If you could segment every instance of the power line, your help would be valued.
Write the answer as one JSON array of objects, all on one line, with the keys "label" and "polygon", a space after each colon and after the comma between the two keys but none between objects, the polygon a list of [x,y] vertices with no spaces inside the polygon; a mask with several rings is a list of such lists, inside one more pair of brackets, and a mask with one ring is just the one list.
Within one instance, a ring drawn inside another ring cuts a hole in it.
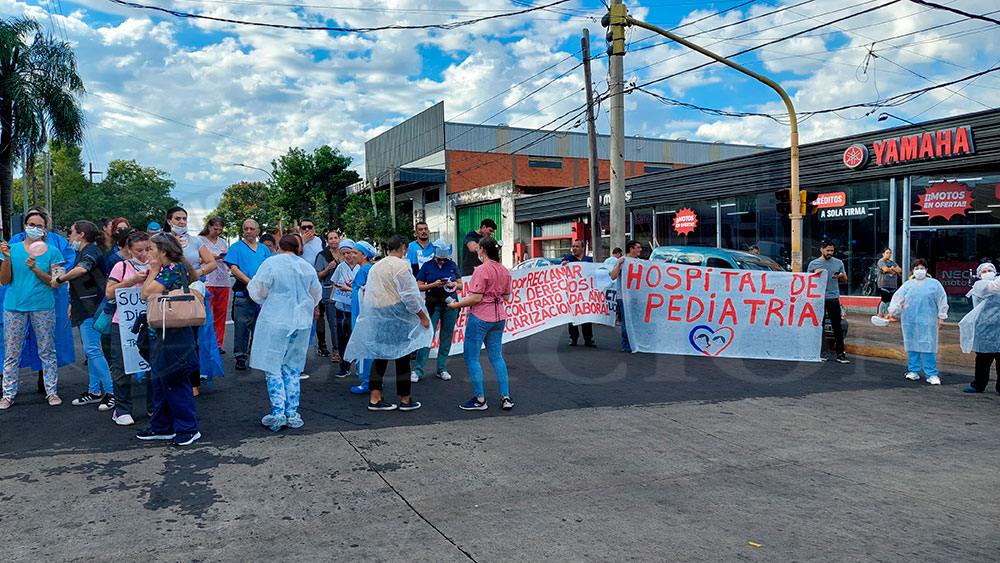
[{"label": "power line", "polygon": [[951,12],[965,17],[989,22],[1000,25],[1000,20],[967,12],[954,8],[931,2],[924,0],[909,0],[910,2],[940,10]]},{"label": "power line", "polygon": [[197,14],[131,2],[124,0],[107,0],[112,3],[131,8],[156,11],[180,18],[199,19],[231,24],[302,31],[321,31],[351,33],[366,33],[390,30],[409,30],[432,29],[450,30],[490,20],[521,15],[546,9],[570,1],[568,0],[557,0],[548,4],[532,7],[517,11],[509,12],[460,21],[445,23],[413,25],[404,25],[396,24],[384,26],[365,27],[305,26],[248,21]]}]

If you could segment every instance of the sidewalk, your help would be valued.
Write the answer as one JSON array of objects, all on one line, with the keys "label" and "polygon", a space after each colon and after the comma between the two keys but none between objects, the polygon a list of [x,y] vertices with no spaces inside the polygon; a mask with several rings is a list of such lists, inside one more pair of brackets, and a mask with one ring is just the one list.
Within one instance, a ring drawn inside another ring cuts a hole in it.
[{"label": "sidewalk", "polygon": [[[871,314],[849,312],[846,316],[849,322],[849,328],[845,343],[847,353],[851,354],[904,360],[906,356],[903,348],[900,322],[893,322],[887,327],[876,327],[870,322]],[[939,342],[938,363],[942,364],[969,367],[974,367],[975,355],[962,353],[959,343],[959,324],[949,322],[939,332]]]}]

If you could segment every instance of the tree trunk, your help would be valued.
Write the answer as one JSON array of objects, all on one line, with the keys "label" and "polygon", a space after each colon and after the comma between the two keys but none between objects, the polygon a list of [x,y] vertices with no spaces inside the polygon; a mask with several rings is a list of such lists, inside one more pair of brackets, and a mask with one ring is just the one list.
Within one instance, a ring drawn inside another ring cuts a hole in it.
[{"label": "tree trunk", "polygon": [[26,164],[28,187],[28,192],[30,195],[31,201],[30,206],[35,207],[38,205],[36,167],[36,163],[35,154],[33,153],[26,159]]},{"label": "tree trunk", "polygon": [[11,224],[14,158],[13,133],[13,103],[7,99],[1,99],[0,104],[0,217],[3,227],[3,236],[5,240],[9,240],[11,233]]}]

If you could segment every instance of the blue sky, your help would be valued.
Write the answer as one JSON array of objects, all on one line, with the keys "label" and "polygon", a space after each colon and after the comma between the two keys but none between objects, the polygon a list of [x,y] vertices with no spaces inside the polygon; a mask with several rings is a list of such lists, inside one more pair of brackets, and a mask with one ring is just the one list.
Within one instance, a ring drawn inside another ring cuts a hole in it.
[{"label": "blue sky", "polygon": [[[606,90],[605,40],[599,21],[605,10],[599,0],[573,0],[552,9],[451,30],[397,30],[366,34],[279,30],[193,20],[118,6],[106,0],[0,0],[3,17],[27,14],[74,45],[88,93],[84,101],[89,123],[84,155],[99,170],[114,158],[132,158],[168,171],[196,223],[215,207],[224,187],[236,181],[265,179],[265,174],[232,165],[237,162],[264,168],[292,145],[310,150],[325,143],[340,149],[363,171],[363,142],[433,103],[444,99],[447,119],[538,127],[583,104],[583,74],[578,63],[581,29],[590,29],[596,91]],[[874,7],[878,9],[739,56],[738,62],[778,80],[793,98],[798,112],[806,112],[871,101],[953,80],[1000,64],[1000,25],[966,19],[903,0],[815,0],[708,2],[649,0],[625,3],[634,16],[685,35],[708,48],[727,55]],[[440,23],[523,9],[526,1],[494,0],[188,0],[139,0],[171,9],[235,19],[302,25],[366,26]],[[763,117],[735,118],[666,105],[639,90],[626,97],[626,134],[786,146],[788,128]],[[665,98],[727,111],[780,114],[784,107],[769,89],[727,68],[715,65],[648,86],[649,90]],[[945,89],[938,89],[887,112],[913,122],[986,109],[998,105],[999,72]],[[640,84],[694,67],[706,59],[637,29],[630,31],[624,76]],[[893,119],[880,123],[864,107],[813,116],[801,123],[801,140],[807,142],[897,125]],[[995,0],[939,0],[951,6],[981,15],[998,9]],[[609,130],[605,103],[597,128]]]}]

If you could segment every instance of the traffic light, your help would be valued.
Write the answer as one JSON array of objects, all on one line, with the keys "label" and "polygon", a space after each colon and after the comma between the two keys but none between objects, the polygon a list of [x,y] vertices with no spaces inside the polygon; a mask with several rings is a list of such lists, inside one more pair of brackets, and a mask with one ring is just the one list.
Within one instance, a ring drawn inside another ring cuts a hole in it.
[{"label": "traffic light", "polygon": [[807,190],[800,190],[800,205],[801,215],[805,216],[817,213],[818,208],[814,203],[816,196],[807,192]]},{"label": "traffic light", "polygon": [[791,214],[791,205],[790,190],[782,190],[775,192],[776,204],[776,211],[779,216],[786,217]]},{"label": "traffic light", "polygon": [[625,55],[625,28],[627,12],[627,7],[623,4],[612,4],[609,8],[608,13],[603,16],[601,22],[603,27],[608,28],[606,35],[606,39],[609,45],[607,51],[608,56]]}]

